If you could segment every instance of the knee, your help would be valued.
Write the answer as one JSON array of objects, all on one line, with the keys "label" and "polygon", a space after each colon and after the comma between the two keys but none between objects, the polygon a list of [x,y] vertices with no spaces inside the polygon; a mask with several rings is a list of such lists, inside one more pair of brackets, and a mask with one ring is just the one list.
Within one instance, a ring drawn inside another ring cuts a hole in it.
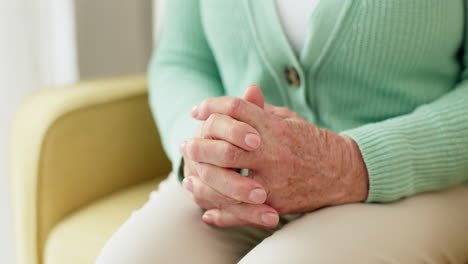
[{"label": "knee", "polygon": [[270,263],[268,264],[298,263],[383,263],[375,259],[373,260],[366,261],[366,259],[370,259],[370,255],[366,256],[363,254],[359,257],[355,257],[357,256],[356,252],[347,252],[339,248],[335,248],[324,251],[323,250],[310,248],[306,249],[296,249],[288,247],[286,242],[284,249],[280,251],[266,250],[259,250],[256,248],[247,254],[238,264]]},{"label": "knee", "polygon": [[265,263],[273,264],[292,263],[360,263],[364,264],[369,263],[393,263],[385,261],[385,254],[381,254],[378,250],[371,250],[374,248],[370,245],[365,243],[360,243],[350,244],[344,243],[345,239],[340,239],[340,237],[320,237],[304,239],[296,239],[293,237],[279,239],[271,237],[266,239],[256,247],[251,250],[239,263],[242,264]]},{"label": "knee", "polygon": [[95,264],[117,264],[138,263],[143,263],[145,262],[140,262],[134,258],[136,257],[128,255],[131,253],[131,249],[124,251],[121,249],[116,248],[112,245],[107,244],[101,251],[96,259],[96,260]]},{"label": "knee", "polygon": [[96,259],[95,264],[106,264],[115,263],[114,261],[116,256],[115,256],[110,252],[107,250],[103,249],[101,251]]},{"label": "knee", "polygon": [[169,260],[175,256],[169,256],[170,252],[159,251],[155,248],[149,246],[145,249],[140,248],[140,249],[132,247],[131,245],[128,245],[128,248],[124,249],[114,246],[111,244],[105,246],[101,251],[96,259],[96,264],[131,264],[136,263],[140,264],[161,263],[170,263]]},{"label": "knee", "polygon": [[[104,247],[100,252],[97,258],[96,259],[95,264],[105,264],[116,263],[120,263],[117,259],[118,259],[115,253],[113,253],[113,251],[108,249],[108,247]],[[117,260],[117,262],[115,261]]]},{"label": "knee", "polygon": [[146,230],[139,230],[132,226],[131,230],[127,227],[119,229],[109,240],[101,250],[95,262],[97,264],[125,264],[136,263],[140,264],[159,263],[166,263],[170,251],[163,250],[163,246],[159,244],[157,239],[151,239],[147,236],[140,234]]}]

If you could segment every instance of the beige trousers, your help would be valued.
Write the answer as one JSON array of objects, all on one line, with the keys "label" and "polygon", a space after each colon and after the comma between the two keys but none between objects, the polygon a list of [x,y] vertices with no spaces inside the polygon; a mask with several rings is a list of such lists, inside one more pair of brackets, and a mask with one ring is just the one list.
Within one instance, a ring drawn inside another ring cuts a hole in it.
[{"label": "beige trousers", "polygon": [[468,262],[468,187],[458,186],[446,190],[419,195],[396,203],[384,205],[370,204],[359,204],[331,207],[307,214],[283,217],[280,226],[275,230],[258,229],[251,227],[219,228],[206,225],[201,220],[202,210],[192,201],[190,193],[183,189],[173,174],[151,196],[150,200],[139,210],[134,213],[130,218],[107,243],[97,260],[97,264],[145,264],[166,263],[221,264],[236,263],[249,264],[276,263],[280,264],[291,263],[438,263],[464,264]]}]

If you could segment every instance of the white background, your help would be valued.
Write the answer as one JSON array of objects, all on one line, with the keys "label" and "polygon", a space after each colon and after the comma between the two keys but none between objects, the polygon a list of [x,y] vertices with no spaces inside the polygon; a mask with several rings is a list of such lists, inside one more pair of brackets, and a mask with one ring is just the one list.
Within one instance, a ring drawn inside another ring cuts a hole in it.
[{"label": "white background", "polygon": [[76,61],[73,30],[73,13],[71,0],[46,0],[40,1],[18,0],[4,1],[0,2],[0,137],[0,263],[5,264],[14,263],[13,256],[12,224],[9,203],[9,188],[7,155],[8,151],[9,123],[10,124],[17,106],[32,92],[47,86],[61,85],[77,81],[78,75],[76,67]]}]

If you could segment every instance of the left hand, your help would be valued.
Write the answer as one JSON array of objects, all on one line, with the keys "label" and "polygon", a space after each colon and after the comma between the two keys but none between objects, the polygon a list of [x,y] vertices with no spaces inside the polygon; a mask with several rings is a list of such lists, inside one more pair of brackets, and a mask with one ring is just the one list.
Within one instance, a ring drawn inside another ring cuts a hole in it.
[{"label": "left hand", "polygon": [[268,193],[266,204],[270,205],[281,214],[302,213],[309,212],[322,207],[341,204],[361,202],[367,198],[368,184],[367,171],[358,147],[352,139],[341,136],[331,131],[320,128],[295,115],[288,118],[282,118],[240,98],[222,97],[204,100],[192,115],[199,120],[206,120],[210,115],[215,113],[229,116],[237,120],[248,124],[257,130],[260,135],[262,143],[258,149],[251,152],[247,152],[235,147],[224,148],[225,144],[221,144],[215,140],[193,140],[184,151],[184,155],[194,161],[213,165],[225,168],[244,168],[249,169],[249,176],[264,186]]}]

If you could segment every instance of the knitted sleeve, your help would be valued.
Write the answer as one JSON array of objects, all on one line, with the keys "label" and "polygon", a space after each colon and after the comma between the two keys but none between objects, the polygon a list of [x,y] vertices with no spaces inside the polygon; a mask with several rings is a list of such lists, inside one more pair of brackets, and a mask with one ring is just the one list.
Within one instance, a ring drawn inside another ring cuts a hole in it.
[{"label": "knitted sleeve", "polygon": [[422,105],[410,114],[390,119],[382,122],[365,125],[342,133],[349,136],[355,140],[361,151],[369,173],[369,193],[367,202],[389,202],[427,191],[436,190],[463,183],[467,183],[468,179],[468,67],[468,41],[464,45],[463,64],[465,68],[461,75],[460,81],[453,90],[430,104]]},{"label": "knitted sleeve", "polygon": [[179,151],[179,146],[182,141],[193,136],[196,130],[197,122],[190,117],[190,109],[205,98],[222,96],[224,91],[213,55],[207,43],[201,22],[199,0],[171,0],[166,2],[166,15],[162,35],[151,61],[149,70],[150,88],[150,105],[158,125],[163,145],[173,165],[173,169],[177,170],[180,166],[181,158]]}]

